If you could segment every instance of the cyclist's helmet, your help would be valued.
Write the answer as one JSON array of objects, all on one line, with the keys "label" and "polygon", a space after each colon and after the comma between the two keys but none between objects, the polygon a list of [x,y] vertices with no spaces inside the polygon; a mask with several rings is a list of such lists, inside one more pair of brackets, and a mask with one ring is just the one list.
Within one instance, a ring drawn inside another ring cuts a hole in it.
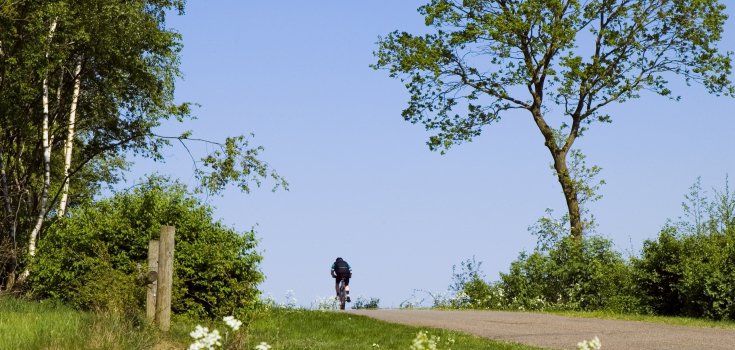
[{"label": "cyclist's helmet", "polygon": [[335,260],[338,261],[342,261],[344,260],[340,257],[339,257]]}]

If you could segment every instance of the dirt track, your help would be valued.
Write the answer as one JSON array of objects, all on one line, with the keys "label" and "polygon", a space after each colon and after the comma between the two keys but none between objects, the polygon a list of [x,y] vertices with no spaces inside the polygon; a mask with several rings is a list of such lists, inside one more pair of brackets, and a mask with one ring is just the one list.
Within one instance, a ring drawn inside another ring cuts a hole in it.
[{"label": "dirt track", "polygon": [[527,313],[480,311],[441,311],[371,310],[355,310],[347,312],[371,317],[385,321],[410,325],[454,330],[482,337],[521,343],[542,347],[562,349],[576,349],[576,344],[583,340],[589,340],[597,336],[601,341],[603,350],[667,349],[735,349],[735,330],[730,330],[666,325],[640,322],[567,317]]}]

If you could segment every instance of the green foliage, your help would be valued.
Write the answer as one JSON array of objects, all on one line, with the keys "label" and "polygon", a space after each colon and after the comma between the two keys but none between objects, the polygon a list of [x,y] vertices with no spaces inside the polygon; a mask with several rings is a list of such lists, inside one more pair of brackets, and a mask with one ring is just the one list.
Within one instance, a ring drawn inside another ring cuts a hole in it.
[{"label": "green foliage", "polygon": [[[247,312],[257,307],[256,301],[260,292],[255,287],[264,280],[257,264],[263,259],[255,250],[258,242],[253,231],[238,232],[213,219],[211,207],[192,196],[183,185],[161,177],[151,176],[136,187],[125,192],[116,193],[113,197],[72,209],[69,213],[69,217],[52,221],[47,230],[34,265],[31,281],[34,293],[41,298],[49,297],[63,300],[77,306],[113,308],[119,303],[135,298],[136,303],[125,307],[143,306],[142,287],[139,283],[139,264],[146,271],[148,240],[159,238],[161,225],[176,226],[176,235],[172,308],[174,312],[195,317],[219,317],[233,314],[241,319],[247,319]],[[120,297],[105,297],[105,294],[120,294]]]},{"label": "green foliage", "polygon": [[666,224],[655,240],[646,240],[640,257],[626,261],[613,248],[612,240],[589,234],[579,242],[566,234],[568,221],[545,217],[528,230],[538,235],[538,247],[531,253],[522,252],[511,265],[508,273],[502,273],[500,282],[485,282],[480,268],[481,264],[472,259],[462,263],[461,272],[453,274],[455,283],[449,287],[454,296],[434,303],[440,307],[463,308],[558,311],[563,310],[650,314],[673,316],[701,317],[717,320],[735,320],[735,197],[726,181],[724,192],[714,190],[715,200],[709,201],[698,180],[686,196],[684,219]]},{"label": "green foliage", "polygon": [[[669,88],[668,76],[679,75],[688,83],[700,84],[713,94],[735,97],[735,88],[729,78],[732,71],[731,52],[722,53],[717,49],[727,17],[723,12],[725,7],[716,0],[590,0],[530,0],[508,1],[482,0],[432,0],[418,9],[430,31],[422,36],[396,31],[379,38],[374,69],[387,69],[391,77],[401,79],[411,95],[402,115],[405,120],[438,132],[426,143],[432,151],[441,150],[442,154],[452,146],[470,141],[481,134],[482,128],[500,120],[505,113],[514,109],[526,110],[543,136],[566,200],[572,236],[580,240],[588,223],[582,222],[578,199],[579,193],[595,198],[581,188],[569,172],[566,158],[577,138],[583,136],[593,122],[611,122],[611,117],[600,112],[606,105],[639,97],[643,89],[677,100]],[[581,45],[595,48],[584,57],[578,52]],[[555,125],[551,124],[554,109],[563,121]]]},{"label": "green foliage", "polygon": [[530,254],[524,252],[512,263],[508,274],[501,273],[501,286],[504,290],[506,298],[524,309],[541,309],[550,307],[557,309],[590,310],[611,309],[623,312],[635,312],[644,311],[634,294],[634,290],[628,265],[618,252],[613,250],[612,241],[598,236],[584,237],[581,242],[565,235],[546,252],[537,250]]},{"label": "green foliage", "polygon": [[708,201],[698,179],[687,196],[688,203],[683,204],[688,221],[670,222],[661,230],[657,239],[645,241],[641,257],[633,260],[634,270],[638,286],[655,312],[664,315],[676,315],[734,320],[735,318],[735,194],[730,193],[727,183],[724,192],[714,191],[716,198],[714,202]]},{"label": "green foliage", "polygon": [[[250,193],[250,183],[254,182],[258,188],[261,184],[260,178],[265,179],[269,177],[276,181],[273,191],[282,186],[288,191],[288,184],[283,178],[270,168],[269,164],[256,158],[260,152],[264,151],[263,146],[247,149],[250,140],[243,135],[226,138],[225,143],[207,142],[219,148],[195,163],[195,177],[201,182],[196,192],[220,193],[230,182],[234,183],[245,193]],[[189,136],[183,135],[182,140],[186,140]],[[203,168],[198,167],[201,163]]]},{"label": "green foliage", "polygon": [[356,298],[353,304],[352,309],[378,309],[379,307],[379,298],[369,298],[369,299],[364,296],[361,295]]},{"label": "green foliage", "polygon": [[472,259],[462,263],[462,272],[453,274],[454,284],[449,287],[454,296],[443,300],[439,307],[483,309],[518,310],[611,310],[619,312],[645,312],[646,310],[635,295],[629,267],[619,254],[612,249],[612,242],[599,236],[585,237],[579,241],[570,236],[563,236],[547,249],[537,249],[531,254],[522,251],[517,260],[512,262],[508,273],[500,273],[501,280],[497,282],[485,282],[480,268],[481,264]]},{"label": "green foliage", "polygon": [[[184,121],[191,118],[191,104],[174,102],[175,81],[183,76],[179,68],[183,45],[181,35],[167,26],[166,15],[183,15],[185,0],[132,0],[123,2],[111,0],[22,0],[4,2],[0,7],[0,177],[0,223],[0,245],[7,241],[19,248],[5,265],[0,267],[0,287],[5,287],[12,277],[31,263],[30,241],[46,218],[56,216],[67,179],[69,184],[69,207],[88,205],[103,186],[116,183],[130,164],[124,157],[130,154],[165,161],[162,150],[173,141],[182,143],[186,147],[195,141],[217,146],[214,151],[198,158],[192,155],[199,190],[218,195],[231,182],[247,193],[252,183],[260,186],[260,178],[273,178],[277,187],[288,185],[267,163],[257,158],[263,147],[248,148],[247,138],[241,135],[226,138],[222,143],[192,138],[191,131],[175,136],[157,135],[152,131],[168,120]],[[72,107],[78,82],[79,89],[68,177],[65,171],[66,140],[70,133]],[[42,137],[45,120],[48,124],[49,144],[43,144]],[[48,91],[48,114],[43,112],[43,91]],[[50,149],[50,159],[44,158],[45,148]]]},{"label": "green foliage", "polygon": [[[81,90],[76,111],[76,128],[70,177],[72,206],[96,195],[101,182],[116,182],[118,171],[127,169],[123,157],[126,151],[161,158],[159,150],[163,142],[150,137],[150,132],[164,120],[173,117],[183,118],[189,114],[189,103],[177,104],[173,102],[174,81],[181,76],[179,65],[181,45],[181,35],[166,27],[165,16],[166,11],[183,12],[183,2],[164,0],[139,0],[120,2],[106,0],[54,1],[23,0],[7,3],[0,17],[0,125],[4,135],[0,141],[4,174],[2,181],[9,187],[5,199],[10,207],[1,212],[5,222],[13,222],[21,242],[25,241],[39,211],[38,199],[30,206],[24,198],[40,196],[43,177],[43,160],[41,146],[43,78],[48,78],[49,100],[49,133],[52,138],[50,209],[59,198],[64,178],[63,150],[66,142],[75,81],[79,79]],[[51,24],[56,24],[52,40],[48,40]],[[14,229],[3,225],[3,232]],[[77,64],[82,69],[75,75]]]},{"label": "green foliage", "polygon": [[[599,109],[612,102],[637,98],[641,90],[647,89],[664,96],[673,95],[664,76],[671,73],[683,76],[687,82],[701,83],[710,93],[733,95],[735,90],[728,78],[731,72],[730,53],[720,54],[717,47],[727,16],[723,14],[724,6],[716,0],[624,1],[570,1],[554,0],[486,1],[433,0],[418,9],[432,33],[421,36],[395,31],[380,39],[374,69],[388,69],[391,77],[402,79],[412,96],[402,116],[411,123],[423,123],[427,129],[441,131],[427,143],[432,149],[447,148],[480,135],[481,128],[500,119],[502,113],[510,109],[525,109],[531,111],[550,147],[569,149],[574,138],[581,135],[592,121],[610,122],[610,116],[599,114]],[[570,132],[558,141],[541,114],[553,105],[562,107],[563,115],[570,117]],[[582,56],[576,48],[583,40],[596,47],[590,56]],[[454,115],[450,113],[461,101],[465,102],[466,116]]]},{"label": "green foliage", "polygon": [[453,266],[453,284],[449,286],[450,295],[455,297],[445,298],[437,302],[435,299],[435,306],[446,308],[464,308],[487,309],[503,309],[507,304],[502,292],[497,283],[488,283],[483,279],[484,275],[481,269],[482,262],[476,262],[474,255],[471,259],[461,262],[460,268],[457,272],[457,265]]}]

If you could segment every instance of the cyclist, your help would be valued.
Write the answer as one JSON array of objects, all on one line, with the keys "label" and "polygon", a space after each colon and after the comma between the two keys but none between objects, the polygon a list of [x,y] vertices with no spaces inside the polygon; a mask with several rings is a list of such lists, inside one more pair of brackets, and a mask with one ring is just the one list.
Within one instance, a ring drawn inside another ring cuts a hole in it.
[{"label": "cyclist", "polygon": [[346,301],[350,303],[349,288],[349,280],[352,273],[352,269],[349,264],[340,257],[338,257],[331,267],[331,274],[334,279],[335,277],[335,287],[337,295],[337,298],[339,298],[339,283],[342,278],[345,282]]}]

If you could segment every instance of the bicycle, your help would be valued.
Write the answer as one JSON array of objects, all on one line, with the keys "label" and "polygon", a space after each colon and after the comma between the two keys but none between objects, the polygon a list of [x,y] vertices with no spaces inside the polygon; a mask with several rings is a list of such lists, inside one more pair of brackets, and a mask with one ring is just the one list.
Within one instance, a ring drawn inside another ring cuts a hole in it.
[{"label": "bicycle", "polygon": [[340,310],[345,310],[346,297],[345,284],[345,277],[341,277],[340,279],[339,286],[339,296]]}]

